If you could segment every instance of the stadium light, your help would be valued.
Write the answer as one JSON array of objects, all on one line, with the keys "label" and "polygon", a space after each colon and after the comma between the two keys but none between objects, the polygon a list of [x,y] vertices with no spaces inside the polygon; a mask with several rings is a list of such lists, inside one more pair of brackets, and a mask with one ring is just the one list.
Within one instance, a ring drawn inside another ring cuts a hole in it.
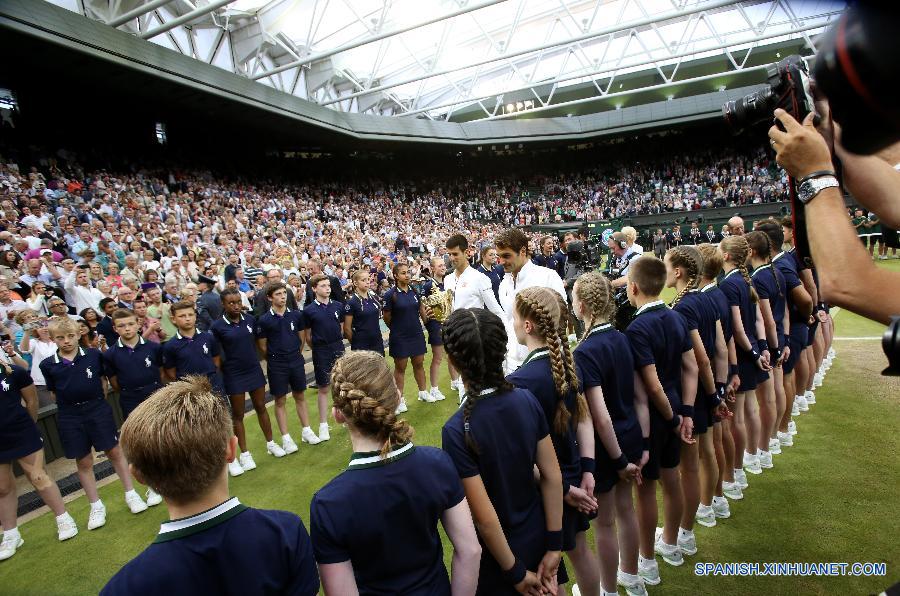
[{"label": "stadium light", "polygon": [[506,105],[506,112],[509,113],[513,112],[515,111],[515,107],[514,104],[510,103]]}]

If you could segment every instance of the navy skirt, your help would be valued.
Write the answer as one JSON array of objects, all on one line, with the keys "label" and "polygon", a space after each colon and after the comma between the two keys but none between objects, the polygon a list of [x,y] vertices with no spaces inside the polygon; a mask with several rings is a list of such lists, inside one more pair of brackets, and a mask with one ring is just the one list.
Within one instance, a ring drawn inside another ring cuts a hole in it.
[{"label": "navy skirt", "polygon": [[442,345],[442,324],[434,319],[431,319],[426,323],[425,327],[428,332],[428,345]]},{"label": "navy skirt", "polygon": [[405,358],[423,355],[426,353],[425,335],[421,332],[418,336],[412,337],[396,337],[392,334],[389,338],[389,352],[391,357],[396,358]]},{"label": "navy skirt", "polygon": [[250,392],[266,385],[266,380],[263,374],[261,367],[257,364],[253,369],[233,371],[227,367],[223,370],[223,382],[226,395],[239,395]]},{"label": "navy skirt", "polygon": [[30,417],[23,410],[23,415],[0,426],[0,463],[8,463],[29,455],[43,448],[43,439],[36,425]]}]

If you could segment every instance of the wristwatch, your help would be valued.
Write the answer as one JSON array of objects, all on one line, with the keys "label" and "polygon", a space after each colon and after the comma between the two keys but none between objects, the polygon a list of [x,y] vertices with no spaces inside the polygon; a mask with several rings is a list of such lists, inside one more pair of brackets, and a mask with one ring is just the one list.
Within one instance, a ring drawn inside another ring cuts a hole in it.
[{"label": "wristwatch", "polygon": [[824,189],[834,187],[840,187],[838,180],[833,176],[828,175],[809,179],[802,182],[797,189],[797,195],[800,201],[804,204],[808,203]]}]

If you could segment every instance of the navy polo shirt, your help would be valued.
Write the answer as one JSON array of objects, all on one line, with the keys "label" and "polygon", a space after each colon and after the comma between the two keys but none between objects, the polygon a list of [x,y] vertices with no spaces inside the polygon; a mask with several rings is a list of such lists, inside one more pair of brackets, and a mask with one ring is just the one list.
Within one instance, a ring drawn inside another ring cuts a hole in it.
[{"label": "navy polo shirt", "polygon": [[725,343],[729,342],[732,338],[732,319],[730,307],[727,297],[715,283],[711,283],[701,288],[701,295],[707,298],[708,302],[713,306],[722,327]]},{"label": "navy polo shirt", "polygon": [[[661,301],[656,301],[647,304],[637,310],[635,317],[625,332],[631,348],[634,361],[635,371],[649,365],[655,365],[658,378],[674,410],[681,406],[681,384],[682,354],[693,349],[685,319],[670,309]],[[651,411],[659,415],[656,408],[650,407]]]},{"label": "navy polo shirt", "polygon": [[686,293],[678,303],[672,309],[684,317],[689,331],[697,330],[699,334],[707,356],[712,360],[715,355],[716,328],[715,324],[718,317],[713,304],[701,295],[700,290],[693,290]]},{"label": "navy polo shirt", "polygon": [[558,434],[553,425],[559,401],[563,399],[569,412],[574,414],[577,407],[577,394],[573,391],[562,397],[558,395],[551,370],[548,348],[534,350],[518,369],[508,376],[507,380],[515,386],[529,391],[536,397],[542,408],[559,463],[564,483],[570,486],[579,486],[581,478],[579,448],[577,443],[574,416],[570,420],[565,434]]},{"label": "navy polo shirt", "polygon": [[301,342],[299,332],[306,328],[306,319],[303,311],[297,310],[285,309],[284,313],[279,315],[271,308],[256,321],[256,336],[267,340],[267,356],[291,356],[300,354]]},{"label": "navy polo shirt", "polygon": [[312,499],[310,529],[316,560],[320,565],[351,561],[360,594],[378,594],[429,595],[450,593],[450,582],[444,562],[438,522],[445,511],[459,504],[466,495],[449,455],[437,448],[408,445],[395,447],[383,460],[378,452],[353,454],[349,467],[317,492]]},{"label": "navy polo shirt", "polygon": [[420,305],[418,293],[410,287],[407,291],[400,290],[397,286],[393,286],[385,293],[383,307],[385,312],[392,312],[390,330],[392,339],[415,339],[423,335],[420,317]]},{"label": "navy polo shirt", "polygon": [[110,316],[105,316],[97,323],[96,332],[103,336],[106,340],[107,345],[111,346],[118,340],[119,336],[114,330],[113,323]]},{"label": "navy polo shirt", "polygon": [[176,368],[176,379],[193,374],[208,376],[216,372],[216,367],[212,357],[220,355],[220,346],[211,333],[196,330],[194,335],[190,338],[182,336],[177,330],[174,337],[162,345],[163,365],[166,369]]},{"label": "navy polo shirt", "polygon": [[119,570],[100,592],[104,596],[129,596],[135,594],[169,596],[176,594],[214,594],[240,596],[281,594],[299,596],[315,596],[319,589],[319,580],[309,536],[300,517],[285,511],[252,509],[242,505],[237,498],[232,498],[216,507],[193,516],[163,523],[157,538],[150,546]]},{"label": "navy polo shirt", "polygon": [[332,344],[342,342],[343,336],[342,326],[344,315],[344,304],[331,299],[326,305],[316,299],[304,307],[303,314],[306,319],[307,326],[311,331],[311,341],[312,347],[326,346]]},{"label": "navy polo shirt", "polygon": [[[608,412],[613,424],[617,437],[623,437],[638,424],[634,404],[634,361],[628,341],[625,335],[608,323],[592,327],[585,339],[574,349],[573,358],[584,390],[594,387],[601,387]],[[602,445],[597,439],[595,445],[597,450],[606,453]]]},{"label": "navy polo shirt", "polygon": [[795,259],[788,253],[782,252],[775,256],[772,262],[774,267],[781,272],[785,282],[784,291],[788,304],[789,324],[791,328],[798,326],[807,324],[807,318],[802,316],[798,310],[796,305],[791,298],[791,291],[795,288],[802,285],[797,268]]},{"label": "navy polo shirt", "polygon": [[[467,478],[480,475],[513,553],[522,558],[526,567],[539,562],[544,550],[546,525],[541,495],[533,477],[538,443],[550,434],[544,412],[534,395],[523,389],[515,388],[501,393],[487,389],[473,407],[469,421],[470,431],[478,446],[478,454],[471,452],[465,443],[464,422],[464,407],[458,408],[442,429],[442,448],[449,454],[460,477]],[[541,551],[534,562],[526,560],[522,555],[535,550]],[[491,556],[485,546],[482,558]]]},{"label": "navy polo shirt", "polygon": [[256,319],[251,315],[242,313],[237,322],[233,323],[224,315],[216,319],[211,325],[210,332],[218,343],[224,357],[222,363],[223,369],[227,366],[230,371],[238,371],[255,370],[258,365],[258,359],[256,343]]},{"label": "navy polo shirt", "polygon": [[784,332],[785,292],[786,285],[785,278],[778,269],[767,263],[753,271],[751,278],[759,298],[769,301],[779,340],[779,346],[783,345]]},{"label": "navy polo shirt", "polygon": [[382,338],[380,326],[381,310],[380,302],[370,293],[365,299],[354,293],[347,300],[344,308],[346,316],[352,317],[352,327],[354,343],[367,344],[377,343]]},{"label": "navy polo shirt", "polygon": [[559,268],[559,263],[555,255],[546,256],[542,254],[537,254],[532,259],[533,264],[544,267],[552,269],[558,272]]},{"label": "navy polo shirt", "polygon": [[59,406],[73,405],[94,400],[104,400],[102,378],[105,373],[105,369],[100,351],[92,348],[79,348],[73,361],[69,361],[61,357],[58,352],[40,363],[40,368],[44,376],[48,390],[55,392],[56,396],[56,401]]},{"label": "navy polo shirt", "polygon": [[726,275],[718,286],[728,299],[729,306],[738,306],[741,316],[743,328],[752,345],[753,349],[757,349],[755,325],[756,321],[756,306],[752,301],[748,285],[739,271],[734,269]]},{"label": "navy polo shirt", "polygon": [[[33,381],[28,371],[18,366],[12,365],[10,374],[6,373],[4,368],[0,367],[0,430],[0,436],[20,428],[29,426],[34,424],[28,412],[22,403],[21,389],[33,385]],[[21,445],[13,445],[14,448]]]},{"label": "navy polo shirt", "polygon": [[138,342],[133,349],[122,342],[121,338],[103,354],[106,376],[115,377],[123,393],[136,390],[154,384],[161,384],[159,369],[162,365],[162,346],[157,343],[145,340],[138,335]]},{"label": "navy polo shirt", "polygon": [[499,285],[503,278],[505,273],[502,266],[498,265],[493,266],[489,271],[482,263],[478,263],[475,268],[477,270],[488,277],[490,279],[495,296],[499,301]]}]

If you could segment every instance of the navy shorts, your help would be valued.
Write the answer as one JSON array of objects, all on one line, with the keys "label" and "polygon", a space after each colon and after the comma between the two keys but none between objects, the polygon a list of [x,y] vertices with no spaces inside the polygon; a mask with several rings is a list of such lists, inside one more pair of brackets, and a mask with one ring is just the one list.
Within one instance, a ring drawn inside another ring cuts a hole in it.
[{"label": "navy shorts", "polygon": [[424,334],[420,333],[417,337],[394,337],[392,334],[389,338],[389,348],[390,356],[394,358],[405,358],[423,355],[426,353],[426,347]]},{"label": "navy shorts", "polygon": [[770,372],[757,368],[756,371],[756,381],[757,387],[762,384],[769,380],[770,376]]},{"label": "navy shorts", "polygon": [[576,538],[577,534],[589,530],[590,523],[587,515],[572,507],[564,503],[562,524],[563,544],[562,551],[570,551],[574,549],[576,545]]},{"label": "navy shorts", "polygon": [[330,378],[332,369],[335,362],[344,352],[344,348],[342,342],[318,347],[314,346],[312,352],[315,380],[317,387],[323,387],[332,383]]},{"label": "navy shorts", "polygon": [[704,434],[712,425],[712,418],[710,405],[707,396],[698,391],[694,405],[694,411],[692,416],[693,426],[693,435],[699,435]]},{"label": "navy shorts", "polygon": [[153,384],[137,388],[134,390],[122,390],[119,395],[119,400],[123,415],[123,419],[127,419],[130,414],[145,400],[157,390],[161,387],[161,384]]},{"label": "navy shorts", "polygon": [[[614,464],[600,441],[595,436],[595,494],[603,494],[609,492],[620,480]],[[629,462],[639,464],[643,451],[642,431],[636,420],[631,427],[623,429],[616,427],[616,434],[620,448]]]},{"label": "navy shorts", "polygon": [[232,371],[227,367],[223,372],[223,381],[226,395],[243,395],[265,386],[266,380],[261,368],[257,362],[256,366],[250,369],[241,371]]},{"label": "navy shorts", "polygon": [[269,389],[270,394],[277,397],[281,397],[292,391],[303,391],[307,388],[305,366],[305,360],[301,355],[297,354],[288,357],[284,356],[270,355],[267,359],[267,365]]},{"label": "navy shorts", "polygon": [[792,373],[806,345],[808,330],[805,325],[792,327],[788,342],[790,353],[787,360],[784,362],[783,367],[785,374]]},{"label": "navy shorts", "polygon": [[443,345],[442,336],[442,324],[434,319],[431,319],[426,323],[425,327],[428,332],[428,344],[433,346],[436,345]]},{"label": "navy shorts", "polygon": [[57,422],[59,435],[62,443],[65,456],[70,459],[78,459],[90,453],[92,447],[97,451],[108,451],[118,445],[118,435],[111,407],[103,398],[75,405],[63,405],[59,406]]},{"label": "navy shorts", "polygon": [[806,347],[809,347],[813,345],[815,338],[816,332],[818,328],[819,324],[818,318],[816,318],[814,323],[808,327],[808,334],[806,343]]},{"label": "navy shorts", "polygon": [[737,357],[738,374],[740,381],[740,385],[737,391],[741,392],[753,390],[757,387],[757,372],[760,370],[757,366],[751,355],[747,354],[739,347]]},{"label": "navy shorts", "polygon": [[666,429],[664,423],[660,417],[654,413],[651,417],[651,428],[649,460],[642,470],[642,476],[648,479],[655,480],[660,479],[660,470],[675,468],[680,464],[681,444],[680,435],[673,430]]}]

